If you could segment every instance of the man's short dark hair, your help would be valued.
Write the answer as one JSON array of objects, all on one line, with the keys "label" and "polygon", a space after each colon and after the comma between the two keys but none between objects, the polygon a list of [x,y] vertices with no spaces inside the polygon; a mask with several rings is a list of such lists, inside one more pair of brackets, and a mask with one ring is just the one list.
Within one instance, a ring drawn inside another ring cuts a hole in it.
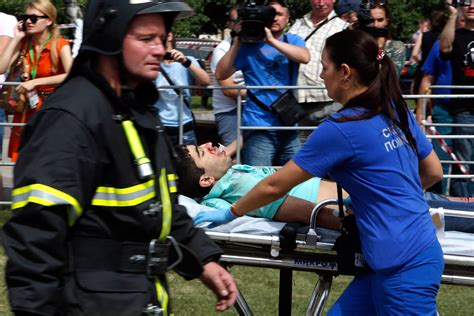
[{"label": "man's short dark hair", "polygon": [[178,183],[178,189],[179,193],[187,196],[193,198],[199,198],[203,197],[209,193],[212,187],[200,187],[200,178],[205,172],[205,170],[197,166],[194,160],[191,156],[186,146],[182,145],[178,145],[176,148],[177,158],[175,162],[175,166],[176,172],[179,178]]},{"label": "man's short dark hair", "polygon": [[282,6],[286,8],[289,8],[289,6],[286,0],[269,0],[265,2],[266,7],[267,6],[273,3],[278,3]]}]

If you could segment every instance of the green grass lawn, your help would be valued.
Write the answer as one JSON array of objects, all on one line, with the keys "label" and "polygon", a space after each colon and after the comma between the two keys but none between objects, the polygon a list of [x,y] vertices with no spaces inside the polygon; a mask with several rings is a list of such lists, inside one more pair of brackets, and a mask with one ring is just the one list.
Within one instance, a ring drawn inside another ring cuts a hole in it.
[{"label": "green grass lawn", "polygon": [[[249,267],[235,266],[230,269],[240,289],[255,315],[278,315],[278,289],[279,275],[278,270]],[[197,281],[184,282],[178,275],[170,275],[171,294],[174,298],[174,309],[176,315],[203,315],[218,314],[213,311],[214,299],[209,291]],[[474,288],[460,286],[442,285],[438,297],[438,308],[440,315],[451,315],[455,316],[468,315],[473,315]],[[295,272],[293,279],[293,294],[292,315],[304,315],[312,292],[317,280],[317,274],[308,272]],[[325,311],[334,303],[350,281],[351,277],[341,276],[334,279],[328,302]],[[233,309],[223,315],[237,315]]]}]

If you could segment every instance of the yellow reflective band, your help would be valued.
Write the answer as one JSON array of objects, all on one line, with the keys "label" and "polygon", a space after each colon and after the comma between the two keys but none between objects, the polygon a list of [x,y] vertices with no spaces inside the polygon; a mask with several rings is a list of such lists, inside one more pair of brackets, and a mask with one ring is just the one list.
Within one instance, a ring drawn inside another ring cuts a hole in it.
[{"label": "yellow reflective band", "polygon": [[155,279],[155,286],[157,294],[157,298],[160,303],[162,310],[163,308],[164,316],[168,316],[168,310],[169,296],[166,290],[162,285],[160,280],[157,276]]},{"label": "yellow reflective band", "polygon": [[144,183],[136,185],[131,187],[125,188],[103,187],[98,187],[98,188],[92,201],[92,205],[98,206],[117,207],[127,207],[134,206],[138,205],[155,197],[156,195],[154,185],[154,180],[153,179]]},{"label": "yellow reflective band", "polygon": [[68,225],[73,226],[77,218],[81,216],[83,211],[81,206],[75,198],[68,194],[43,184],[33,184],[31,185],[14,189],[12,193],[12,210],[16,210],[25,206],[29,203],[33,203],[45,206],[64,205],[69,205],[70,207],[67,212],[68,218]]},{"label": "yellow reflective band", "polygon": [[[138,134],[131,120],[124,120],[126,121],[122,121],[122,126],[123,128],[131,150],[134,157],[138,164],[139,166],[140,164],[139,162],[143,163],[150,162],[150,161],[146,156],[141,142]],[[148,161],[143,161],[143,159],[145,159]]]},{"label": "yellow reflective band", "polygon": [[165,240],[169,234],[171,228],[172,210],[171,201],[168,189],[166,172],[165,168],[161,168],[161,173],[159,177],[159,183],[161,199],[163,209],[162,228],[160,233],[159,240]]},{"label": "yellow reflective band", "polygon": [[142,157],[138,159],[137,160],[137,165],[141,165],[145,163],[149,163],[151,162],[150,159],[149,159],[146,157]]},{"label": "yellow reflective band", "polygon": [[177,187],[175,186],[170,186],[169,188],[169,192],[172,193],[177,193]]},{"label": "yellow reflective band", "polygon": [[172,193],[176,193],[177,191],[177,182],[176,184],[177,176],[174,174],[168,174],[167,176],[168,180],[169,192]]}]

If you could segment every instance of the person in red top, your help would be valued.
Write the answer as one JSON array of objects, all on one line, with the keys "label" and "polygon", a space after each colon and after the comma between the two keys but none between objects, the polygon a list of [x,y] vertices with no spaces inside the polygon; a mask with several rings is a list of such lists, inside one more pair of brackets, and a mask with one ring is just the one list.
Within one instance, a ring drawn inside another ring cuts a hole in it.
[{"label": "person in red top", "polygon": [[[54,5],[48,0],[35,0],[26,4],[25,9],[26,14],[19,17],[19,21],[15,30],[15,35],[0,58],[0,73],[6,72],[11,64],[17,59],[20,53],[25,53],[25,75],[28,80],[21,82],[16,89],[19,93],[26,93],[28,97],[28,107],[23,111],[14,113],[13,123],[26,123],[35,112],[39,110],[45,98],[54,91],[55,87],[65,79],[72,65],[72,54],[68,41],[61,37],[56,21],[57,11]],[[18,151],[22,126],[14,126],[12,130],[9,147],[9,157],[15,162],[18,157]]]}]

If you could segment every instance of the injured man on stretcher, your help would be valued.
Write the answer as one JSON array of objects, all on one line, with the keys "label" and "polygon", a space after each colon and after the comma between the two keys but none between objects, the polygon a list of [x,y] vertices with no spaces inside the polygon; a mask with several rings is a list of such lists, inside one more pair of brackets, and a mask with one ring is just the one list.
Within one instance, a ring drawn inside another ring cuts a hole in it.
[{"label": "injured man on stretcher", "polygon": [[[273,167],[254,167],[246,165],[234,165],[230,156],[224,151],[214,146],[210,142],[199,146],[190,145],[176,147],[178,158],[176,162],[176,169],[180,180],[179,189],[182,194],[198,200],[200,204],[219,210],[220,211],[202,211],[195,218],[195,223],[206,222],[213,222],[217,224],[223,224],[234,218],[219,213],[230,208],[232,204],[248,192],[259,182],[266,177],[274,173],[277,169]],[[255,217],[261,217],[280,222],[297,222],[305,224],[309,224],[312,211],[316,203],[324,200],[337,198],[337,187],[336,183],[318,178],[311,178],[292,189],[287,196],[246,214]],[[316,223],[318,227],[335,230],[339,230],[342,228],[337,209],[323,208],[318,214]],[[474,220],[468,220],[461,218],[446,218],[446,230],[454,230],[474,233]],[[439,206],[440,201],[446,201],[449,205],[462,206],[462,210],[474,210],[473,203],[451,201],[446,197],[438,195],[426,194],[428,204],[432,200]],[[343,191],[343,198],[347,198],[348,194]],[[438,224],[436,219],[434,224]]]}]

